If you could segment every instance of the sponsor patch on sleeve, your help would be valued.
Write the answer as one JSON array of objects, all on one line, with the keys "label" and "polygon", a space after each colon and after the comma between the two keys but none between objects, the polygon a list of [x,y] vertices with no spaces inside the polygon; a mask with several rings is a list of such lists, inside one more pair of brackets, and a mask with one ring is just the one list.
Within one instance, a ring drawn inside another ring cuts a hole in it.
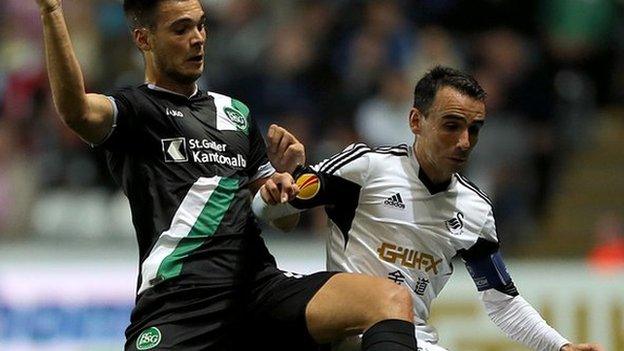
[{"label": "sponsor patch on sleeve", "polygon": [[319,193],[320,187],[320,181],[317,175],[310,173],[305,173],[298,177],[296,183],[300,190],[299,194],[297,196],[298,199],[303,200],[309,200],[315,197]]}]

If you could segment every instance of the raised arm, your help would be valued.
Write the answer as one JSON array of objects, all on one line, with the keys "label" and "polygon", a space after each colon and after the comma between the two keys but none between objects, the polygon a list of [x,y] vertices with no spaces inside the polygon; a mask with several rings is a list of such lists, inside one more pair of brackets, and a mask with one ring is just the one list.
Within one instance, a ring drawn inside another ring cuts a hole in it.
[{"label": "raised arm", "polygon": [[47,68],[54,104],[63,121],[84,140],[91,143],[98,143],[106,137],[112,128],[114,116],[114,109],[112,103],[106,96],[98,94],[89,94],[85,93],[84,81],[80,66],[73,49],[63,14],[60,0],[37,0],[40,9],[43,26]]}]

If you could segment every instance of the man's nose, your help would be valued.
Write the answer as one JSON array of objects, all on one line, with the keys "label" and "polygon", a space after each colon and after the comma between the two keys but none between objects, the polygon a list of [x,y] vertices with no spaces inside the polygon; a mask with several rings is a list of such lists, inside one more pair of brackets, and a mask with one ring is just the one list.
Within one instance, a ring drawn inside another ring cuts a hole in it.
[{"label": "man's nose", "polygon": [[465,151],[470,149],[471,144],[470,143],[470,137],[468,129],[465,129],[460,135],[457,146],[461,149]]},{"label": "man's nose", "polygon": [[191,39],[191,44],[193,45],[202,44],[204,43],[206,39],[206,35],[205,31],[195,28],[193,32],[193,35]]}]

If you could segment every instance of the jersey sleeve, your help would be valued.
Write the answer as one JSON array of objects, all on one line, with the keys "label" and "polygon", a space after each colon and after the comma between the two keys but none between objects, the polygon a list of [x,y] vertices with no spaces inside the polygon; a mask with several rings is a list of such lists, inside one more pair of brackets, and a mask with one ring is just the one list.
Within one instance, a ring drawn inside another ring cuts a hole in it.
[{"label": "jersey sleeve", "polygon": [[100,143],[91,146],[100,147],[110,151],[120,151],[128,148],[131,143],[131,139],[132,135],[137,135],[134,132],[137,122],[138,114],[135,107],[137,105],[129,89],[124,90],[120,90],[112,94],[107,96],[113,107],[113,125],[110,132]]},{"label": "jersey sleeve", "polygon": [[364,144],[358,143],[349,146],[341,152],[313,166],[299,167],[294,171],[294,178],[300,190],[299,194],[290,204],[297,208],[304,209],[324,205],[341,206],[356,199],[367,178],[369,169],[369,160],[366,154],[372,150]]},{"label": "jersey sleeve", "polygon": [[341,152],[311,167],[320,174],[332,176],[336,176],[354,183],[361,186],[365,183],[368,176],[370,160],[368,154],[372,151],[365,143],[355,143],[350,145]]},{"label": "jersey sleeve", "polygon": [[250,150],[247,173],[251,182],[263,178],[271,176],[275,171],[268,158],[267,153],[266,144],[255,121],[249,116],[248,116],[250,124],[249,133]]},{"label": "jersey sleeve", "polygon": [[517,296],[518,292],[507,270],[499,250],[500,246],[496,233],[493,211],[490,209],[478,238],[474,244],[467,249],[463,249],[458,252],[465,263],[467,269],[477,288],[480,292],[492,289],[496,290],[510,296]]},{"label": "jersey sleeve", "polygon": [[494,242],[498,242],[498,238],[497,236],[495,220],[493,210],[490,208],[484,222],[480,235],[480,237],[488,241]]}]

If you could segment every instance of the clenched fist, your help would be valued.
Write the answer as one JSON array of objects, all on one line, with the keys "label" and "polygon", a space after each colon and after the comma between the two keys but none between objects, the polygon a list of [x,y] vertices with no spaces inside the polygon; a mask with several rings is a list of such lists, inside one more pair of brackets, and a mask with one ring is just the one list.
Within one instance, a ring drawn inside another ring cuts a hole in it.
[{"label": "clenched fist", "polygon": [[268,147],[267,154],[271,163],[278,172],[287,172],[292,173],[298,165],[303,165],[305,162],[305,150],[304,145],[297,140],[292,134],[285,129],[277,125],[273,124],[269,127],[268,136]]}]

